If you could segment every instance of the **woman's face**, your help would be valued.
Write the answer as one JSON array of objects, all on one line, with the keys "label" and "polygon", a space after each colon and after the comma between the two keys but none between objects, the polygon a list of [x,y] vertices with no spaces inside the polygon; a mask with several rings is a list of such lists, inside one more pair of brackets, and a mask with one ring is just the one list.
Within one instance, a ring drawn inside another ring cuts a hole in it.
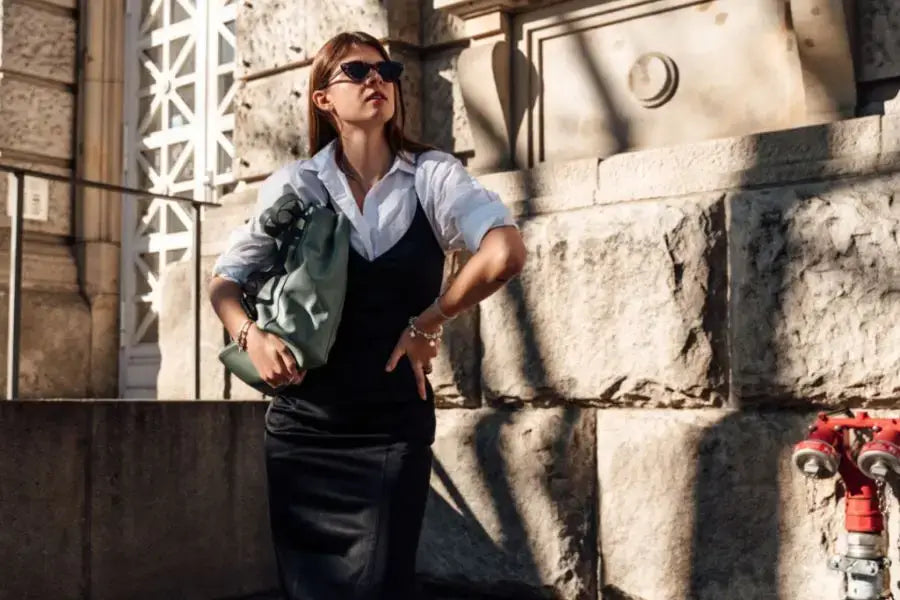
[{"label": "woman's face", "polygon": [[[381,127],[393,117],[395,110],[395,84],[386,83],[374,69],[370,70],[364,82],[355,82],[337,66],[328,79],[329,84],[325,89],[316,91],[313,95],[313,100],[319,108],[332,114],[339,123],[351,124],[365,129]],[[371,64],[375,64],[384,60],[381,54],[370,46],[354,46],[350,52],[340,60],[340,64],[355,61],[363,61]]]}]

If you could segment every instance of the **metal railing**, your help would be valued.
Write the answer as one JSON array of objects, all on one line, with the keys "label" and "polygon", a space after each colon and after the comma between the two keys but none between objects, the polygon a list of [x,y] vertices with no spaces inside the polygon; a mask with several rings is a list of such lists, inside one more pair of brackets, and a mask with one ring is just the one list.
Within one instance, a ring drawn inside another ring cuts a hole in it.
[{"label": "metal railing", "polygon": [[19,370],[23,236],[23,216],[25,196],[25,176],[66,183],[76,187],[90,188],[122,193],[135,197],[146,197],[188,203],[192,205],[193,229],[191,256],[191,310],[193,322],[193,376],[194,398],[200,399],[200,320],[199,316],[201,206],[219,206],[215,203],[168,195],[101,182],[82,179],[72,176],[64,176],[0,164],[0,173],[13,173],[16,179],[17,191],[15,202],[12,207],[10,239],[9,302],[8,324],[6,399],[13,400],[19,397]]}]

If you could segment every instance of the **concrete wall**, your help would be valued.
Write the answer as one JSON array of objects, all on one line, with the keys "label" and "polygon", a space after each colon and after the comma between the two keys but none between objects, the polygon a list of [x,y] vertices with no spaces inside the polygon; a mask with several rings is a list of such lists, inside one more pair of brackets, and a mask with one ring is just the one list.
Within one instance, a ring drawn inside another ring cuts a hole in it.
[{"label": "concrete wall", "polygon": [[0,600],[152,599],[167,598],[202,599],[243,597],[273,589],[276,577],[268,529],[263,462],[262,429],[264,403],[90,402],[0,402],[0,532]]}]

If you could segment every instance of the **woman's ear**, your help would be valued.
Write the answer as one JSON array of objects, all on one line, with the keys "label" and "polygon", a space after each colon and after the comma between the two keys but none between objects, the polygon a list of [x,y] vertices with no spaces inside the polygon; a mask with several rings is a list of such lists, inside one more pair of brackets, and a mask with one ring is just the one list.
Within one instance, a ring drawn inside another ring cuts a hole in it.
[{"label": "woman's ear", "polygon": [[325,90],[317,90],[313,92],[312,99],[315,107],[324,112],[331,112],[333,105]]}]

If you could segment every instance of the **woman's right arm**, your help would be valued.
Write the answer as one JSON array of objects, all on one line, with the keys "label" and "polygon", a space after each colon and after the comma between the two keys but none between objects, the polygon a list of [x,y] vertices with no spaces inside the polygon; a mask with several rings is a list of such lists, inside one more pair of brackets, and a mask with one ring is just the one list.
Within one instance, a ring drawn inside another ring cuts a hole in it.
[{"label": "woman's right arm", "polygon": [[[273,387],[301,383],[304,372],[300,372],[290,351],[276,335],[261,331],[254,323],[247,331],[247,353],[262,378]],[[241,303],[242,293],[240,284],[220,276],[214,276],[209,285],[209,297],[215,311],[232,339],[237,339],[240,330],[249,318]]]},{"label": "woman's right arm", "polygon": [[[213,276],[209,284],[209,296],[213,309],[233,340],[237,338],[241,329],[250,318],[242,306],[242,287],[254,273],[264,271],[272,266],[277,252],[276,240],[265,233],[259,220],[260,214],[285,193],[285,185],[295,189],[290,180],[290,170],[286,168],[275,172],[261,185],[253,215],[248,222],[233,232],[225,250],[219,257],[213,269]],[[247,331],[247,353],[262,378],[271,386],[276,387],[301,382],[303,374],[298,369],[292,354],[278,336],[262,331],[252,324]]]}]

